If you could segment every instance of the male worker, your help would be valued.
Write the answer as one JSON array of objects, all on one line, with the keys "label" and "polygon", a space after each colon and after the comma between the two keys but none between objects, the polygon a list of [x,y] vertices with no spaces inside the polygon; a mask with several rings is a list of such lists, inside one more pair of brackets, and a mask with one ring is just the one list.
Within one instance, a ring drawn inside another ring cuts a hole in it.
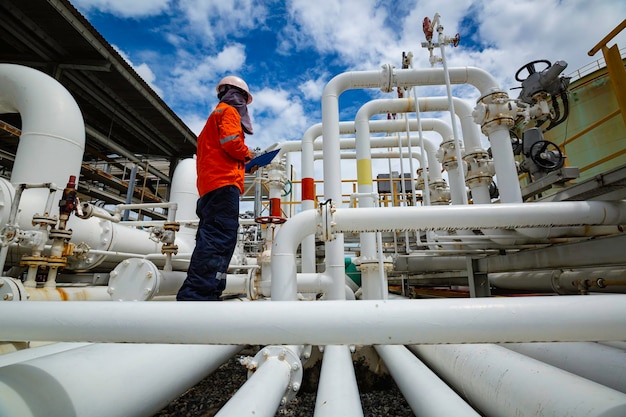
[{"label": "male worker", "polygon": [[237,242],[239,219],[239,196],[243,193],[245,163],[251,159],[253,155],[244,142],[245,134],[254,134],[248,111],[247,105],[253,101],[247,83],[239,77],[230,75],[223,78],[216,87],[219,102],[211,114],[198,138],[197,151],[197,185],[199,196],[196,212],[199,218],[195,249],[192,255],[186,278],[177,295],[177,301],[218,301],[226,285],[227,270]]}]

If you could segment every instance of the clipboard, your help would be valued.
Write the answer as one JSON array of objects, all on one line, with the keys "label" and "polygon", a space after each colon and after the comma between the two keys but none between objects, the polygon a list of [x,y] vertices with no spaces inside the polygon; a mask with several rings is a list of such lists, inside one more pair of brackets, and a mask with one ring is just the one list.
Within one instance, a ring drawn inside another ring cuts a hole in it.
[{"label": "clipboard", "polygon": [[262,167],[268,165],[274,158],[280,150],[280,148],[259,155],[254,158],[245,164],[245,172],[249,172],[251,168],[255,166]]}]

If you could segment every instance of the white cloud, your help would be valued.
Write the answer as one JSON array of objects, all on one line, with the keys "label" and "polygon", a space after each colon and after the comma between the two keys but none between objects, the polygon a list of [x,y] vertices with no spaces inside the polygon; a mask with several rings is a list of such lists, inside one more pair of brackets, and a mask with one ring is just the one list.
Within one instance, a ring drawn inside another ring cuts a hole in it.
[{"label": "white cloud", "polygon": [[321,100],[323,90],[329,78],[328,74],[324,74],[316,79],[308,80],[301,84],[298,88],[303,94],[305,99],[313,101],[317,101]]},{"label": "white cloud", "polygon": [[245,47],[241,44],[231,44],[214,55],[210,55],[202,58],[180,51],[176,66],[171,71],[172,78],[168,87],[168,96],[173,102],[194,101],[201,99],[200,103],[215,99],[215,87],[222,76],[228,73],[238,74],[242,69],[246,60]]},{"label": "white cloud", "polygon": [[116,45],[112,45],[113,47],[120,55],[138,74],[161,98],[163,95],[163,91],[155,84],[156,78],[154,73],[148,64],[144,62],[138,65],[134,64],[127,54],[118,47]]},{"label": "white cloud", "polygon": [[73,3],[87,13],[95,10],[116,15],[123,17],[135,18],[139,18],[159,15],[167,9],[170,5],[171,0],[134,0],[130,1],[126,0],[72,0]]},{"label": "white cloud", "polygon": [[[286,27],[281,37],[281,46],[283,53],[289,47],[295,49],[312,48],[322,53],[337,54],[350,67],[361,68],[365,62],[379,64],[378,58],[390,44],[394,44],[397,38],[385,23],[388,15],[385,7],[377,7],[375,0],[320,0],[313,2],[306,0],[294,0],[289,3],[288,8],[292,23]],[[289,39],[294,39],[290,44]]]},{"label": "white cloud", "polygon": [[271,6],[272,2],[253,0],[235,0],[231,1],[215,0],[179,0],[178,7],[182,21],[172,28],[173,32],[188,31],[197,36],[196,40],[202,44],[209,45],[222,40],[243,35],[243,33],[263,23],[267,14],[267,8]]},{"label": "white cloud", "polygon": [[182,115],[181,118],[193,132],[197,135],[199,135],[205,124],[211,109],[207,109],[206,115],[201,115],[196,112],[190,113],[191,114]]},{"label": "white cloud", "polygon": [[266,88],[254,93],[254,101],[249,107],[255,132],[254,136],[246,140],[254,147],[259,147],[263,149],[274,143],[290,140],[300,140],[303,132],[309,127],[310,123],[304,111],[302,104],[298,98],[289,95],[288,91],[282,90],[274,90]]}]

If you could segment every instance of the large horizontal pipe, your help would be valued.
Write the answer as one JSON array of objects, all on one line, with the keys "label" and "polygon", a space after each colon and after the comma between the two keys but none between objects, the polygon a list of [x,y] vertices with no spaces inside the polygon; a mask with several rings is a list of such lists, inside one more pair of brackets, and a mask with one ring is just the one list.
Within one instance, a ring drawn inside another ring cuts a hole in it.
[{"label": "large horizontal pipe", "polygon": [[579,343],[518,343],[506,344],[502,346],[519,353],[549,364],[622,392],[626,393],[626,354],[623,350],[597,343],[587,342]]},{"label": "large horizontal pipe", "polygon": [[626,223],[626,202],[579,201],[575,202],[541,203],[512,203],[506,204],[458,206],[405,207],[344,209],[337,209],[332,220],[336,223],[332,230],[339,233],[354,231],[361,232],[395,230],[442,230],[529,227],[538,227],[621,224]]},{"label": "large horizontal pipe", "polygon": [[[139,417],[152,415],[204,378],[241,349],[239,346],[166,345],[113,344],[95,344],[11,365],[0,368],[0,416],[41,417],[54,416],[73,417],[86,416],[95,417],[114,416]],[[97,380],[104,383],[92,383]]]},{"label": "large horizontal pipe", "polygon": [[466,417],[479,417],[478,413],[432,371],[404,346],[389,346],[379,345],[374,347],[389,370],[393,378],[409,404],[415,415],[422,417],[438,417],[443,416]]},{"label": "large horizontal pipe", "polygon": [[488,274],[489,283],[499,288],[536,291],[552,291],[563,294],[572,293],[577,293],[581,291],[598,292],[609,292],[622,293],[626,292],[626,270],[622,268],[582,268],[564,270],[558,269],[548,270],[493,273]]},{"label": "large horizontal pipe", "polygon": [[[344,302],[340,301],[298,302],[201,303],[193,302],[43,302],[13,302],[0,304],[0,340],[25,341],[33,340],[46,341],[231,344],[289,344],[340,345],[344,344],[489,343],[553,341],[603,341],[626,340],[626,295],[609,294],[581,296],[410,300]],[[207,320],[206,317],[220,317],[220,320]]]},{"label": "large horizontal pipe", "polygon": [[10,353],[0,355],[0,367],[1,367],[37,358],[62,352],[87,346],[89,343],[53,343],[44,345],[21,350]]},{"label": "large horizontal pipe", "polygon": [[496,345],[417,345],[409,347],[439,375],[459,392],[484,415],[488,417],[511,416],[557,416],[580,417],[594,416],[611,417],[623,417],[626,413],[626,395],[620,392]]}]

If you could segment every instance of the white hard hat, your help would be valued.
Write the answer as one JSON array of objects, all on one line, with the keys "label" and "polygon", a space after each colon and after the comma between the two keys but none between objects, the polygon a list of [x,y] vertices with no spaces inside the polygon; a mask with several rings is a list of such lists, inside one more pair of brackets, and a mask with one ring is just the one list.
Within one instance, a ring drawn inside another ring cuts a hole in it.
[{"label": "white hard hat", "polygon": [[249,104],[252,102],[253,98],[249,90],[247,83],[241,78],[233,75],[229,75],[221,79],[216,88],[216,90],[219,94],[220,87],[224,85],[230,85],[238,88],[244,91],[248,95],[247,104]]}]

